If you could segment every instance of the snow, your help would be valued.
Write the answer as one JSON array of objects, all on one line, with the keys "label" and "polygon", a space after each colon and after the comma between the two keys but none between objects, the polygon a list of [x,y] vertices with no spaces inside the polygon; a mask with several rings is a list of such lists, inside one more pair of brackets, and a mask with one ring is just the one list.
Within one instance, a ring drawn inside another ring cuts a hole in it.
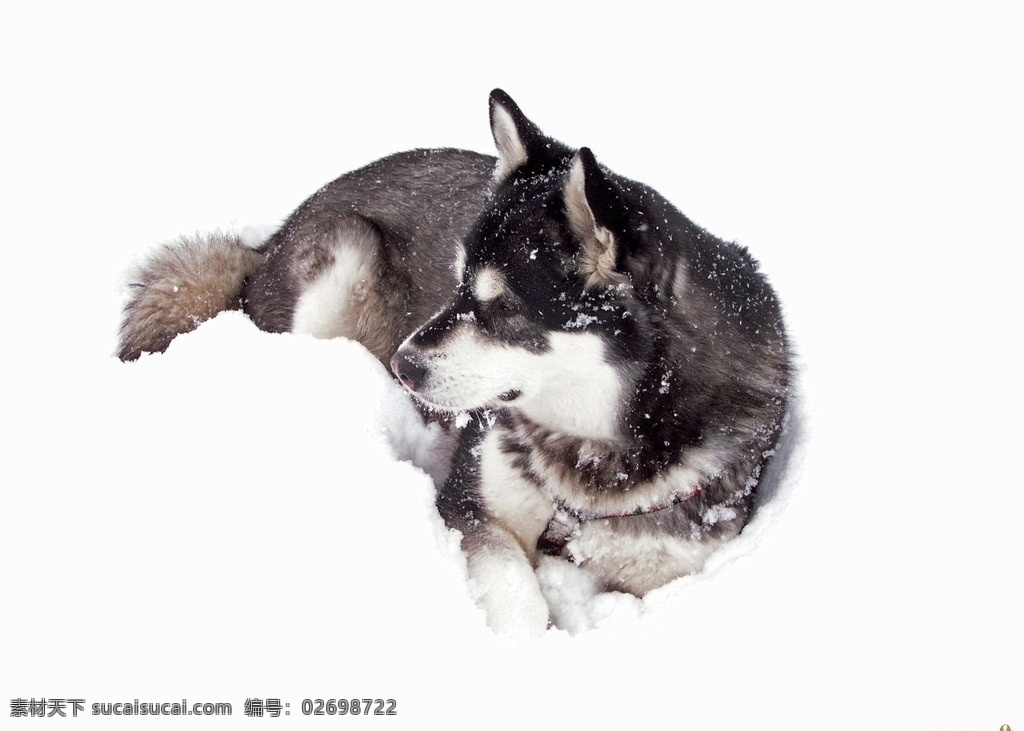
[{"label": "snow", "polygon": [[[1020,623],[1021,530],[1019,339],[1022,165],[1019,25],[1008,4],[865,3],[844,12],[817,4],[722,4],[661,19],[662,6],[640,1],[628,9],[519,3],[516,13],[448,3],[340,11],[303,2],[278,11],[231,3],[178,3],[164,12],[104,2],[11,8],[0,31],[3,69],[4,373],[1,698],[81,698],[93,702],[229,701],[235,714],[208,722],[217,728],[257,724],[241,715],[245,698],[282,698],[299,726],[324,725],[300,714],[303,698],[396,698],[400,726],[581,727],[972,729],[1024,728],[1024,640]],[[462,556],[431,505],[431,455],[440,445],[378,363],[355,343],[260,333],[240,313],[225,313],[158,355],[125,365],[112,358],[124,274],[156,241],[221,227],[256,241],[325,181],[386,153],[418,146],[455,146],[491,152],[485,98],[493,86],[502,86],[543,129],[573,144],[591,146],[601,164],[654,186],[710,232],[748,244],[781,294],[800,363],[799,390],[775,472],[764,476],[758,513],[742,537],[713,557],[706,570],[637,598],[597,593],[586,574],[550,559],[538,569],[561,628],[536,641],[517,643],[490,633],[472,599]],[[132,728],[195,726],[199,720],[142,719]]]}]

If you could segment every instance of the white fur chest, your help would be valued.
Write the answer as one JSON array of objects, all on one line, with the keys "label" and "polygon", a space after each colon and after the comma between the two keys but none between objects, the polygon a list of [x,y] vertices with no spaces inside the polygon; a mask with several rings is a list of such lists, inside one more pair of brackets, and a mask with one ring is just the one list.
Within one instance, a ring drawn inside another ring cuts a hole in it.
[{"label": "white fur chest", "polygon": [[621,521],[635,521],[643,518],[622,518],[587,521],[580,523],[566,546],[566,554],[571,560],[599,578],[607,588],[631,593],[639,596],[680,576],[699,572],[710,554],[719,548],[727,539],[697,540],[664,532],[630,529],[621,525]]}]

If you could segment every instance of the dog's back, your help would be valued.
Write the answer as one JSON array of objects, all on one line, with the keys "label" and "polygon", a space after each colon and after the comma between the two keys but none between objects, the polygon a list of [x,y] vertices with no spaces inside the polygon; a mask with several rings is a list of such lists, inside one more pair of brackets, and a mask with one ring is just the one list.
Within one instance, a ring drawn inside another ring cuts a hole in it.
[{"label": "dog's back", "polygon": [[131,295],[124,311],[118,355],[123,360],[133,360],[147,352],[163,352],[174,337],[190,331],[222,310],[242,308],[260,328],[272,332],[297,332],[325,338],[343,336],[360,341],[385,364],[405,336],[439,309],[458,281],[453,266],[456,248],[484,204],[496,159],[465,150],[413,150],[384,158],[328,183],[298,207],[275,234],[257,250],[246,246],[236,235],[214,234],[184,237],[156,249],[131,278]]}]

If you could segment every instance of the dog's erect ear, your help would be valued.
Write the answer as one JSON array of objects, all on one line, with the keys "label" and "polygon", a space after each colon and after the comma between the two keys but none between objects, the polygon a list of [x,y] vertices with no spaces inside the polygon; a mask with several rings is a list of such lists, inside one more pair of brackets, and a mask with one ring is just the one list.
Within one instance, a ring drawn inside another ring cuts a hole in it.
[{"label": "dog's erect ear", "polygon": [[581,244],[579,266],[590,287],[620,283],[626,281],[625,275],[617,270],[620,244],[609,225],[614,225],[617,210],[622,208],[621,198],[612,183],[598,165],[592,152],[584,146],[573,157],[564,190],[565,213],[570,228]]},{"label": "dog's erect ear", "polygon": [[502,89],[494,89],[490,95],[490,119],[492,134],[498,151],[498,162],[494,176],[496,182],[505,179],[510,173],[529,159],[531,151],[543,136],[539,129],[525,116],[513,100]]}]

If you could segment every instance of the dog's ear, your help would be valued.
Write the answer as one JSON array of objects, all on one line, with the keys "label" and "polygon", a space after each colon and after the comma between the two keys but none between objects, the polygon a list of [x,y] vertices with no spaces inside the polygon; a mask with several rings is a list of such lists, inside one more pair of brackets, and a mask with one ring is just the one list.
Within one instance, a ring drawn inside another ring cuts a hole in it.
[{"label": "dog's ear", "polygon": [[613,231],[619,228],[619,218],[626,214],[626,208],[619,193],[598,164],[592,152],[586,147],[579,149],[571,162],[563,193],[566,218],[570,228],[581,244],[579,266],[590,287],[620,283],[626,281],[626,276],[619,270],[620,250],[621,244]]},{"label": "dog's ear", "polygon": [[490,95],[490,121],[492,133],[498,153],[498,162],[494,176],[496,181],[504,180],[511,172],[527,161],[538,143],[544,137],[538,127],[525,116],[513,100],[502,89],[494,89]]}]

